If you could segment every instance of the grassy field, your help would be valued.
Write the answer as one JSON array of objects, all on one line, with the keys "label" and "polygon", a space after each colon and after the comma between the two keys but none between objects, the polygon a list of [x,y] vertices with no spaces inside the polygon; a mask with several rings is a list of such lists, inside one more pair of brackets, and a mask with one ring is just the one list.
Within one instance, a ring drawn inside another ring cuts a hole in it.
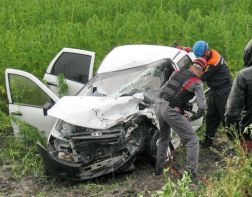
[{"label": "grassy field", "polygon": [[230,0],[215,0],[209,1],[187,0],[90,0],[81,0],[77,1],[63,0],[56,0],[52,1],[48,0],[15,0],[11,1],[5,0],[1,0],[0,3],[0,37],[0,86],[1,108],[4,106],[3,99],[5,99],[4,80],[4,70],[8,67],[20,69],[28,71],[39,77],[42,77],[50,61],[58,51],[64,47],[70,47],[90,50],[96,52],[95,68],[97,68],[100,62],[107,52],[116,46],[125,44],[140,43],[167,45],[172,45],[177,41],[179,44],[191,46],[197,39],[203,39],[209,42],[210,46],[220,51],[225,58],[232,72],[235,72],[242,67],[242,50],[247,42],[251,37],[250,33],[252,29],[252,17],[249,11],[252,7],[252,2],[249,0],[234,1]]},{"label": "grassy field", "polygon": [[[225,58],[233,76],[243,67],[242,55],[245,44],[251,39],[252,25],[252,0],[208,0],[204,1],[192,0],[75,0],[11,0],[0,0],[0,7],[0,110],[6,113],[6,93],[4,85],[4,69],[9,68],[15,68],[30,72],[38,77],[42,78],[49,62],[63,47],[77,48],[96,52],[95,70],[99,65],[102,59],[113,47],[120,45],[142,43],[147,44],[172,45],[176,42],[186,46],[192,46],[194,42],[200,39],[208,41],[211,48],[217,49]],[[2,131],[10,125],[8,119],[1,111],[0,118],[0,136],[4,142],[6,134]],[[250,160],[241,156],[243,163],[242,171],[234,171],[233,176],[252,174],[248,169]],[[15,158],[14,153],[24,152],[22,143],[19,147],[14,146],[8,149],[10,158]],[[213,183],[205,192],[211,196],[216,195],[218,184]],[[22,156],[25,167],[23,173],[16,176],[22,176],[31,166],[24,163],[31,160],[30,155],[26,157]],[[239,184],[250,185],[241,178]],[[222,179],[227,181],[235,179],[231,177]],[[228,186],[223,186],[225,190]]]}]

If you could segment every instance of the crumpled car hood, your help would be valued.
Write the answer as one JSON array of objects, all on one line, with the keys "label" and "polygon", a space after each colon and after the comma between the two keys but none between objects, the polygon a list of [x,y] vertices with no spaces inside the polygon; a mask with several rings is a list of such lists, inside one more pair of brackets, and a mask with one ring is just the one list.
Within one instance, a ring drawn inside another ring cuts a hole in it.
[{"label": "crumpled car hood", "polygon": [[117,98],[111,97],[81,96],[66,96],[62,98],[48,111],[48,115],[52,116],[74,125],[96,129],[106,129],[111,127],[120,121],[124,120],[127,117],[136,113],[140,111],[138,105],[143,99],[143,93],[139,94],[136,94],[132,96],[119,97]]}]

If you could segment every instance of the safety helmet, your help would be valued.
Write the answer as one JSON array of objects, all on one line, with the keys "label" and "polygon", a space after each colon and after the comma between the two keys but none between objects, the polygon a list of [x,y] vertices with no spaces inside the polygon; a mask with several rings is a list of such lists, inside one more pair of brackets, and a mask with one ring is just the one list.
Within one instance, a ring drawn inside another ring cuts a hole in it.
[{"label": "safety helmet", "polygon": [[201,57],[198,58],[193,61],[193,66],[199,67],[203,70],[201,71],[205,71],[207,68],[207,64],[205,59]]},{"label": "safety helmet", "polygon": [[208,43],[205,41],[200,40],[196,42],[195,43],[193,46],[193,53],[194,53],[196,57],[202,57],[209,48]]},{"label": "safety helmet", "polygon": [[244,49],[243,58],[244,62],[244,66],[247,67],[252,66],[252,38],[248,43]]}]

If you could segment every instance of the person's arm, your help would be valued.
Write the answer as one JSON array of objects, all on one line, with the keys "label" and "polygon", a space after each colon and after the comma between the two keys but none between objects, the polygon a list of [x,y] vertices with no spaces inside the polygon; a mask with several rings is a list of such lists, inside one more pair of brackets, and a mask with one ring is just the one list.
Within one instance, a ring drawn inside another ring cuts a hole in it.
[{"label": "person's arm", "polygon": [[209,66],[208,64],[208,68],[206,72],[201,76],[201,80],[204,81],[206,81],[214,75],[219,69],[219,65],[214,65],[210,64]]},{"label": "person's arm", "polygon": [[225,115],[227,123],[229,123],[231,124],[238,121],[241,117],[241,115],[244,105],[245,99],[245,95],[246,81],[245,76],[241,73],[243,72],[239,72],[237,76],[234,81],[229,97],[227,103],[227,107]]},{"label": "person's arm", "polygon": [[192,51],[190,47],[180,46],[181,45],[176,45],[175,48],[186,51],[188,53],[190,53]]},{"label": "person's arm", "polygon": [[201,76],[201,80],[203,81],[207,81],[210,78],[219,70],[221,65],[224,64],[225,64],[224,59],[216,50],[212,49],[210,51],[210,59],[207,60],[207,63],[208,67],[205,73]]},{"label": "person's arm", "polygon": [[195,84],[195,88],[194,92],[196,97],[196,101],[198,106],[198,110],[197,111],[190,119],[190,121],[196,120],[197,119],[203,116],[204,114],[204,113],[206,106],[206,100],[204,91],[202,82],[198,82]]}]

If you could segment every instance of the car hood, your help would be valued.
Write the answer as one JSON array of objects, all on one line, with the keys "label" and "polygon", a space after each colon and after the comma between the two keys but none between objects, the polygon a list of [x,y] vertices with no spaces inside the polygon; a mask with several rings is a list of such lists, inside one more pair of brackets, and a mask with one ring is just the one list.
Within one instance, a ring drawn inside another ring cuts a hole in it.
[{"label": "car hood", "polygon": [[62,98],[48,111],[48,115],[55,117],[64,121],[70,124],[85,127],[96,129],[106,129],[111,127],[121,121],[125,120],[129,116],[139,112],[139,108],[138,104],[143,100],[143,94],[136,94],[132,96],[119,97],[117,98],[111,97],[81,96],[66,96]]}]

